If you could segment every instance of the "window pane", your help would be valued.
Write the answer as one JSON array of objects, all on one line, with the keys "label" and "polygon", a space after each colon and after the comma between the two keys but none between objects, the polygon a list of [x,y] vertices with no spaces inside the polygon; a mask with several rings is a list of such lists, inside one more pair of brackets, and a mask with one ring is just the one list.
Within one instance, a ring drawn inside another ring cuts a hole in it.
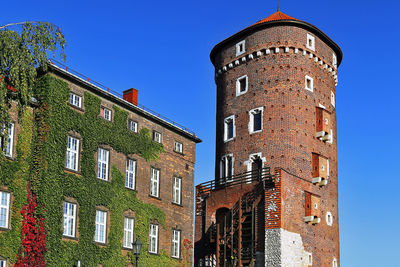
[{"label": "window pane", "polygon": [[240,92],[244,92],[246,89],[246,78],[243,78],[239,80],[240,88]]}]

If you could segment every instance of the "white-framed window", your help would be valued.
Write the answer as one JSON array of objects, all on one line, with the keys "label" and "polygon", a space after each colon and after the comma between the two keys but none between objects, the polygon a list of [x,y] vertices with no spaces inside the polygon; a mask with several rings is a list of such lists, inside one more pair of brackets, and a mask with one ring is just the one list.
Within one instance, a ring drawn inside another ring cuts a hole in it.
[{"label": "white-framed window", "polygon": [[150,186],[150,195],[155,197],[159,197],[159,184],[160,170],[153,168],[151,168]]},{"label": "white-framed window", "polygon": [[235,124],[235,114],[224,119],[224,141],[226,142],[231,140],[235,137],[236,133]]},{"label": "white-framed window", "polygon": [[110,109],[103,107],[101,107],[101,116],[106,120],[111,121],[112,119],[112,111]]},{"label": "white-framed window", "polygon": [[248,90],[248,76],[246,75],[244,75],[240,77],[236,80],[236,96],[239,96],[246,93]]},{"label": "white-framed window", "polygon": [[161,143],[162,141],[162,137],[161,133],[157,132],[158,131],[153,131],[153,141],[158,142],[156,143]]},{"label": "white-framed window", "polygon": [[66,236],[70,237],[74,237],[76,236],[75,232],[76,226],[76,204],[71,203],[67,202],[64,202],[64,208],[63,227],[63,235]]},{"label": "white-framed window", "polygon": [[126,164],[126,172],[125,183],[125,187],[129,188],[130,189],[135,189],[135,183],[136,165],[136,161],[131,159],[127,159]]},{"label": "white-framed window", "polygon": [[79,139],[69,136],[67,138],[67,142],[66,161],[66,168],[71,170],[78,171],[79,153]]},{"label": "white-framed window", "polygon": [[258,107],[260,108],[256,108],[249,111],[249,130],[250,134],[256,133],[262,131],[263,125],[263,107]]},{"label": "white-framed window", "polygon": [[134,237],[134,218],[124,217],[124,234],[123,243],[123,247],[126,248],[132,249],[132,245]]},{"label": "white-framed window", "polygon": [[101,148],[99,148],[98,151],[98,159],[97,178],[98,178],[102,180],[108,180],[109,160],[109,151],[105,149]]},{"label": "white-framed window", "polygon": [[338,267],[337,260],[335,257],[332,262],[332,267]]},{"label": "white-framed window", "polygon": [[172,202],[176,204],[181,204],[181,187],[182,179],[178,177],[173,177],[173,195]]},{"label": "white-framed window", "polygon": [[171,257],[176,258],[180,258],[180,251],[181,235],[181,231],[173,229],[172,232],[172,244],[171,253]]},{"label": "white-framed window", "polygon": [[9,228],[9,222],[10,204],[10,193],[2,191],[0,191],[0,228]]},{"label": "white-framed window", "polygon": [[334,108],[335,106],[335,95],[333,91],[331,91],[331,103]]},{"label": "white-framed window", "polygon": [[333,53],[332,58],[332,63],[335,68],[337,68],[337,58],[335,53]]},{"label": "white-framed window", "polygon": [[71,92],[70,91],[70,96],[68,101],[69,103],[70,104],[76,107],[81,108],[82,106],[82,97],[75,94]]},{"label": "white-framed window", "polygon": [[183,153],[183,144],[181,142],[175,141],[174,146],[174,151],[179,153]]},{"label": "white-framed window", "polygon": [[102,243],[106,243],[107,216],[107,212],[106,211],[96,210],[95,232],[95,236],[94,238],[95,242]]},{"label": "white-framed window", "polygon": [[7,261],[4,259],[0,259],[0,267],[6,267],[7,265]]},{"label": "white-framed window", "polygon": [[312,253],[308,252],[306,252],[307,256],[307,260],[308,264],[306,265],[311,266],[312,266]]},{"label": "white-framed window", "polygon": [[331,212],[327,212],[326,217],[326,222],[328,226],[332,226],[333,222],[333,217]]},{"label": "white-framed window", "polygon": [[307,34],[307,42],[306,46],[307,48],[312,50],[315,51],[315,37],[309,34]]},{"label": "white-framed window", "polygon": [[244,53],[245,53],[245,40],[242,41],[236,44],[236,56],[238,56]]},{"label": "white-framed window", "polygon": [[132,120],[128,120],[128,129],[133,132],[136,133],[138,132],[138,124],[137,122]]},{"label": "white-framed window", "polygon": [[6,156],[11,157],[13,156],[13,152],[14,132],[14,123],[10,123],[9,122],[8,127],[2,126],[1,131],[0,142],[0,146]]},{"label": "white-framed window", "polygon": [[313,92],[313,78],[309,77],[311,76],[306,75],[305,78],[305,89],[310,91]]},{"label": "white-framed window", "polygon": [[149,252],[152,253],[158,253],[158,225],[154,224],[150,224],[149,237]]},{"label": "white-framed window", "polygon": [[232,177],[234,173],[234,161],[233,154],[228,154],[230,155],[225,155],[221,157],[220,166],[220,176],[221,180],[232,180]]}]

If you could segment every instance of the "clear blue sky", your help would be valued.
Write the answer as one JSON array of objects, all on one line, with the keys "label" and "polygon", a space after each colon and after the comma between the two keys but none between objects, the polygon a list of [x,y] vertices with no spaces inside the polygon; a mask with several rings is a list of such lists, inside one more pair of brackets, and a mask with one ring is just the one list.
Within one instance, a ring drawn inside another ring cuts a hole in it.
[{"label": "clear blue sky", "polygon": [[[197,145],[196,184],[213,178],[215,142],[215,88],[213,78],[213,67],[209,60],[209,53],[214,45],[229,36],[274,12],[276,8],[276,1],[241,1],[237,0],[223,1],[208,0],[194,1],[31,1],[7,1],[3,8],[0,24],[29,20],[42,20],[51,22],[62,28],[67,40],[67,65],[117,91],[132,87],[139,88],[139,102],[194,130],[204,143]],[[344,53],[343,62],[339,69],[339,84],[337,88],[338,141],[341,262],[344,267],[362,266],[385,267],[400,266],[398,258],[400,246],[400,176],[396,170],[398,165],[400,118],[399,109],[400,91],[399,80],[400,44],[399,1],[345,0],[327,1],[315,0],[303,1],[281,0],[281,10],[289,15],[316,25],[340,45]]]}]

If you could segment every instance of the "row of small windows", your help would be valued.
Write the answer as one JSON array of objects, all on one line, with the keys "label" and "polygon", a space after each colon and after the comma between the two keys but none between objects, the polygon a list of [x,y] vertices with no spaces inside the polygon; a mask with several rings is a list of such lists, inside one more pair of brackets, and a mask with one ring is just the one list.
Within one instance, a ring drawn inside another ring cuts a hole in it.
[{"label": "row of small windows", "polygon": [[[74,171],[78,171],[79,157],[79,144],[80,140],[72,136],[68,136],[67,139],[66,164],[65,167],[70,170]],[[108,181],[109,179],[109,173],[110,151],[103,148],[98,148],[97,173],[97,178],[101,180]],[[125,179],[125,187],[131,189],[136,189],[136,160],[131,159],[127,158],[126,162]],[[151,167],[150,182],[150,196],[159,197],[160,190],[159,186],[160,182],[160,170],[155,168]],[[173,177],[173,187],[172,198],[173,203],[181,205],[181,191],[182,183],[181,178],[177,177]]]},{"label": "row of small windows", "polygon": [[[314,51],[315,51],[315,37],[312,35],[308,33],[307,32],[306,39],[306,47],[311,50]],[[245,53],[246,51],[246,45],[245,40],[241,40],[243,41],[238,42],[235,47],[236,47],[236,56],[239,56]],[[332,64],[336,69],[337,67],[337,58],[335,53],[333,53],[332,60]]]},{"label": "row of small windows", "polygon": [[[260,108],[256,108],[249,111],[249,122],[248,127],[250,135],[251,134],[255,133],[260,132],[262,131],[263,113],[264,108],[262,107],[258,107]],[[233,139],[236,135],[235,114],[224,119],[224,141],[227,142]]]},{"label": "row of small windows", "polygon": [[[68,101],[69,104],[78,108],[82,108],[82,97],[71,92],[70,93],[70,97]],[[102,106],[100,109],[100,116],[106,120],[108,121],[112,121],[112,110]],[[138,132],[138,122],[134,121],[135,120],[128,119],[128,129],[133,132],[136,133]],[[162,143],[162,136],[161,132],[153,131],[153,141],[157,142],[158,143]],[[175,141],[174,146],[174,151],[179,153],[183,153],[183,145],[181,142]]]},{"label": "row of small windows", "polygon": [[[77,226],[77,203],[64,202],[63,209],[63,234],[65,237],[76,238],[77,236],[76,230]],[[106,211],[96,209],[94,242],[105,244],[106,243],[107,221],[108,212]],[[8,192],[0,191],[0,228],[9,229],[10,201],[10,193]],[[134,218],[124,217],[124,230],[123,247],[131,249],[134,238]],[[158,253],[158,225],[154,224],[150,224],[149,241],[150,239],[149,252]],[[174,229],[172,232],[172,257],[180,258],[180,231]]]},{"label": "row of small windows", "polygon": [[[239,96],[245,94],[248,90],[248,77],[249,76],[245,75],[240,77],[236,80],[236,96]],[[310,91],[313,92],[314,90],[314,83],[313,78],[307,75],[305,77],[305,89]],[[330,96],[332,106],[335,107],[335,96],[333,92],[331,90],[331,98]]]}]

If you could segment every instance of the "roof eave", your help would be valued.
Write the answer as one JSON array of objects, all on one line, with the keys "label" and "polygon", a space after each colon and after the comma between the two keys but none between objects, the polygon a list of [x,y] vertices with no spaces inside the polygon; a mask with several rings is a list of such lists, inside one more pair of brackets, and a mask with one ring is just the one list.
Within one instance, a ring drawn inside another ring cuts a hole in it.
[{"label": "roof eave", "polygon": [[338,62],[338,66],[340,65],[343,57],[342,51],[338,45],[329,37],[323,32],[315,26],[309,23],[303,21],[297,20],[278,20],[274,21],[269,21],[253,25],[242,30],[222,41],[216,45],[214,47],[211,51],[210,56],[211,61],[215,67],[215,56],[218,50],[220,50],[222,47],[236,39],[242,38],[243,36],[259,30],[271,27],[280,26],[284,25],[297,26],[309,30],[315,34],[332,48],[335,52],[337,56]]}]

